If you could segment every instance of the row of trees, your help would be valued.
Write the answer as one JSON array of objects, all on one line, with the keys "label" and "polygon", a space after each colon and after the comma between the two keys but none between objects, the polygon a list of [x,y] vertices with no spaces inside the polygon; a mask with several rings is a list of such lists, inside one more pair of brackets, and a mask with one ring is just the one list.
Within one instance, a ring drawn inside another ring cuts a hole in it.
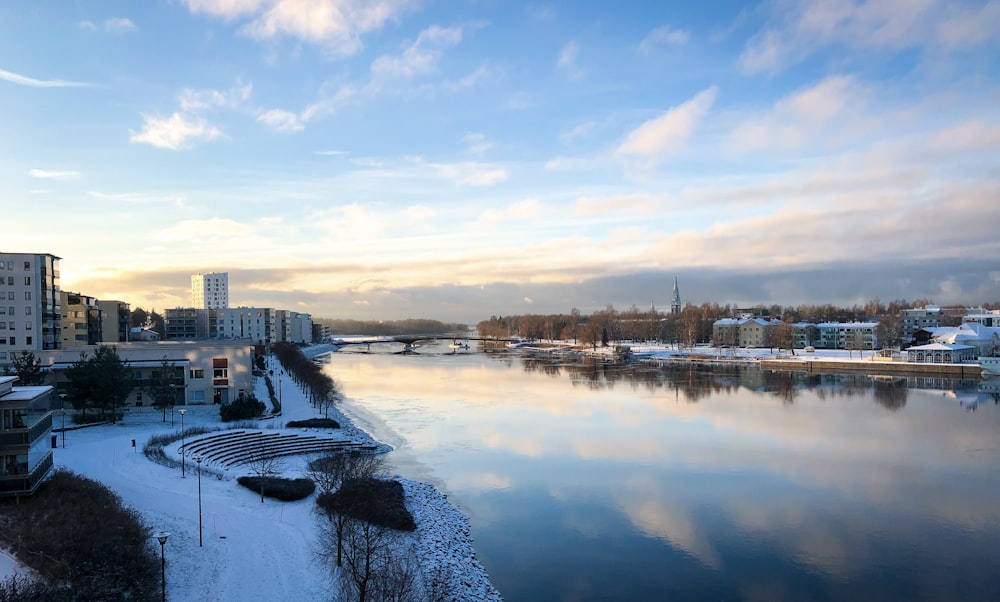
[{"label": "row of trees", "polygon": [[322,412],[326,410],[340,398],[341,393],[335,381],[322,371],[321,367],[306,357],[295,345],[285,342],[279,342],[272,346],[272,352],[279,361],[281,365],[297,385],[305,391],[311,404]]},{"label": "row of trees", "polygon": [[[594,347],[624,341],[661,341],[691,346],[712,341],[714,324],[717,320],[736,316],[737,309],[730,304],[704,303],[700,305],[686,304],[679,314],[662,314],[651,309],[642,310],[634,306],[621,312],[610,305],[587,316],[575,307],[567,314],[493,316],[477,324],[477,332],[484,337],[508,338],[517,337],[533,340],[558,339]],[[929,305],[931,300],[919,299],[912,302],[896,300],[884,305],[876,298],[867,303],[846,308],[827,305],[772,306],[757,308],[760,314],[789,324],[801,322],[841,322],[874,321],[879,323],[878,341],[885,346],[899,346],[903,333],[903,325],[899,317],[900,310]],[[792,330],[788,327],[776,329],[773,335],[775,347],[791,347]],[[941,326],[958,325],[961,320],[961,310],[942,315]],[[983,305],[984,309],[999,308],[1000,303]]]}]

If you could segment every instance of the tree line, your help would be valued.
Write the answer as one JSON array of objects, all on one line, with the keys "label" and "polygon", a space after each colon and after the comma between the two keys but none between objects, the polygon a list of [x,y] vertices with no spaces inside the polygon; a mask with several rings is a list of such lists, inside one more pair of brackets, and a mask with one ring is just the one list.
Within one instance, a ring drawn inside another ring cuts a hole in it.
[{"label": "tree line", "polygon": [[369,321],[342,319],[317,318],[313,322],[330,327],[332,332],[342,334],[377,336],[410,335],[433,334],[453,332],[464,332],[468,330],[468,325],[457,323],[447,323],[429,319],[411,319],[384,321]]},{"label": "tree line", "polygon": [[[502,339],[515,337],[530,340],[564,340],[591,347],[604,346],[626,341],[652,341],[691,346],[712,341],[714,323],[719,319],[737,317],[738,307],[705,302],[700,305],[686,304],[678,314],[663,314],[651,308],[644,310],[633,305],[628,310],[617,310],[612,305],[588,315],[573,307],[568,314],[535,314],[492,316],[476,325],[479,336]],[[869,302],[841,308],[831,304],[786,306],[774,305],[754,308],[757,313],[788,325],[785,329],[777,328],[772,335],[775,346],[789,345],[783,340],[791,338],[791,323],[850,322],[871,321],[880,323],[879,341],[887,345],[899,345],[903,330],[899,314],[901,310],[924,307],[933,303],[929,299],[895,300],[885,304],[876,297]],[[958,326],[965,306],[954,306],[940,316],[940,326]],[[1000,308],[1000,302],[981,305],[984,310]]]}]

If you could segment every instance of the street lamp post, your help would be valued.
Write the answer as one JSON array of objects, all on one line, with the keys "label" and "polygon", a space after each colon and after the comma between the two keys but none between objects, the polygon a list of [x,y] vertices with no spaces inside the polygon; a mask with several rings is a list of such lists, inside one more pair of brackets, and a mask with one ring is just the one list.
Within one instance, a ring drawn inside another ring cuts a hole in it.
[{"label": "street lamp post", "polygon": [[180,409],[178,411],[181,417],[182,440],[182,444],[180,450],[182,458],[182,478],[186,477],[185,470],[186,465],[185,458],[185,446],[184,417],[187,409]]},{"label": "street lamp post", "polygon": [[201,475],[200,466],[203,458],[199,455],[194,458],[197,464],[198,468],[197,472],[198,476],[198,500],[199,522],[199,546],[202,547],[203,545],[202,511],[201,488]]},{"label": "street lamp post", "polygon": [[165,587],[165,557],[164,548],[169,534],[160,532],[156,537],[161,546],[161,592],[162,602],[166,602]]}]

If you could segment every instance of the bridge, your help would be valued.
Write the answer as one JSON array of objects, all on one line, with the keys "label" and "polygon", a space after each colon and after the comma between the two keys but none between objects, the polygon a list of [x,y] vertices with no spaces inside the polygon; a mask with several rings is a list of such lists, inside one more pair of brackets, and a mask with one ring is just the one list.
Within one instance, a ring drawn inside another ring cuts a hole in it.
[{"label": "bridge", "polygon": [[329,343],[338,349],[349,346],[360,345],[366,345],[370,348],[371,344],[382,343],[400,343],[404,345],[403,352],[414,351],[420,342],[431,341],[451,341],[451,347],[455,349],[463,348],[468,350],[470,341],[483,341],[503,343],[517,342],[521,339],[506,339],[449,334],[424,334],[420,335],[400,335],[333,337]]}]

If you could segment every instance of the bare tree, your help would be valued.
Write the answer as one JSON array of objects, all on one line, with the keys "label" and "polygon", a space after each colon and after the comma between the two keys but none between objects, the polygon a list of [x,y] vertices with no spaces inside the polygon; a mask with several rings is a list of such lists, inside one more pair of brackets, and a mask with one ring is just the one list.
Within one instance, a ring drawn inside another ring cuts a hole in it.
[{"label": "bare tree", "polygon": [[412,554],[406,551],[400,552],[403,548],[400,533],[390,528],[359,520],[351,520],[345,532],[344,562],[339,573],[339,586],[338,599],[342,601],[353,600],[360,602],[415,602],[418,598],[417,566]]},{"label": "bare tree", "polygon": [[309,462],[306,474],[316,483],[319,493],[316,501],[317,511],[328,519],[324,528],[328,540],[336,544],[336,565],[342,567],[345,535],[352,520],[353,506],[362,502],[347,493],[335,494],[346,480],[377,478],[383,474],[385,462],[383,455],[354,452],[343,452],[319,457]]},{"label": "bare tree", "polygon": [[259,481],[259,489],[261,497],[261,503],[264,503],[265,491],[265,487],[268,480],[283,472],[284,464],[282,458],[270,452],[262,447],[259,447],[252,451],[244,463]]}]

